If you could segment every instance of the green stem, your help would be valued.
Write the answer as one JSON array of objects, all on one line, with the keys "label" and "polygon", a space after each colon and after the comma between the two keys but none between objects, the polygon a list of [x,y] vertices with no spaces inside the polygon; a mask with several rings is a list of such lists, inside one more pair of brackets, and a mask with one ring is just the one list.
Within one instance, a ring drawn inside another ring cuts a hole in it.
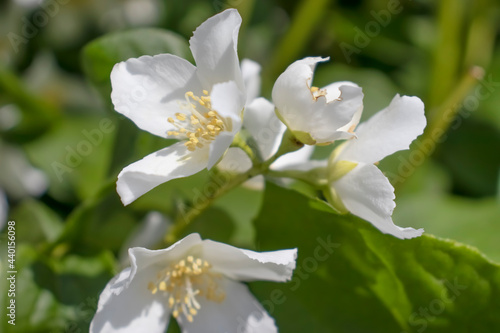
[{"label": "green stem", "polygon": [[[186,211],[179,213],[173,225],[165,237],[165,240],[169,245],[179,239],[182,234],[195,218],[201,214],[206,209],[217,199],[243,183],[247,180],[255,176],[268,173],[270,165],[278,158],[283,155],[301,148],[303,144],[297,141],[291,132],[287,130],[284,135],[280,146],[276,154],[263,163],[255,162],[252,168],[246,172],[239,174],[228,180],[221,178],[213,180],[216,186],[215,189],[206,195]],[[236,145],[241,148],[238,143]],[[240,139],[236,139],[238,142]]]},{"label": "green stem", "polygon": [[[460,108],[461,104],[471,90],[484,75],[484,71],[481,67],[474,66],[467,71],[462,77],[458,84],[456,89],[452,92],[439,108],[436,109],[433,117],[429,120],[428,125],[421,139],[422,142],[431,142],[435,146],[437,142],[439,142],[441,138],[445,133],[455,118],[457,113]],[[419,149],[429,149],[429,147],[425,148],[423,146]],[[430,149],[432,152],[434,149]]]},{"label": "green stem", "polygon": [[239,132],[234,138],[233,143],[232,141],[231,147],[237,147],[243,150],[249,157],[252,161],[255,161],[257,157],[256,155],[257,155],[241,136]]}]

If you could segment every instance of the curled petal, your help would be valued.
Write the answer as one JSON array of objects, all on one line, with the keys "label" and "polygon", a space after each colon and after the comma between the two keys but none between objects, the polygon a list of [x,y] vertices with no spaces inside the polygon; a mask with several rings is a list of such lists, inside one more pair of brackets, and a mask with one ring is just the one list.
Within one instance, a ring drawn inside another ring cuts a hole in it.
[{"label": "curled petal", "polygon": [[336,192],[346,209],[353,214],[366,220],[372,224],[381,231],[402,239],[418,237],[423,233],[423,229],[403,228],[396,226],[392,220],[391,216],[395,206],[394,197],[394,189],[382,172],[375,165],[369,164],[360,164],[351,171],[336,181],[331,184],[332,190]]},{"label": "curled petal", "polygon": [[192,152],[187,149],[183,142],[179,142],[168,147],[153,153],[136,162],[129,165],[122,170],[118,176],[117,185],[117,191],[124,205],[128,205],[142,195],[159,185],[172,179],[180,178],[192,175],[202,170],[207,167],[209,150],[206,146],[202,148],[198,148]]},{"label": "curled petal", "polygon": [[412,141],[418,136],[423,133],[426,123],[424,112],[424,106],[422,102],[418,97],[402,96],[396,95],[388,107],[382,110],[360,125],[356,132],[357,138],[346,143],[342,150],[334,160],[347,160],[366,163],[369,164],[377,162],[399,150],[408,149]]},{"label": "curled petal", "polygon": [[235,81],[238,86],[243,92],[244,88],[237,51],[238,32],[242,21],[238,11],[234,9],[229,9],[208,19],[197,28],[190,40],[190,47],[192,52],[198,69],[197,73],[204,87],[211,87],[215,84],[228,81]]},{"label": "curled petal", "polygon": [[208,240],[203,240],[203,257],[212,264],[214,270],[223,274],[230,278],[237,280],[251,281],[253,280],[284,281],[290,280],[296,264],[297,249],[286,250],[267,252],[257,252],[241,249],[225,244]]}]

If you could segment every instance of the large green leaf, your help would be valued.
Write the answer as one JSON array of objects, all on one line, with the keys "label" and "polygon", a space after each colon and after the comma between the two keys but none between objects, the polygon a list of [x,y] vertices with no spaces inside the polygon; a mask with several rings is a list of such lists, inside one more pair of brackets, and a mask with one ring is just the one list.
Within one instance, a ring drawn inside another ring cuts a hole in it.
[{"label": "large green leaf", "polygon": [[452,241],[441,240],[429,235],[410,240],[401,240],[381,233],[366,222],[351,216],[338,216],[318,209],[318,203],[294,191],[283,189],[272,184],[267,184],[263,207],[255,223],[257,230],[257,244],[260,250],[271,250],[298,247],[299,254],[293,280],[286,284],[262,282],[252,283],[251,287],[269,311],[276,319],[281,332],[313,331],[318,332],[468,332],[490,332],[500,330],[500,267],[490,262],[475,249]]}]

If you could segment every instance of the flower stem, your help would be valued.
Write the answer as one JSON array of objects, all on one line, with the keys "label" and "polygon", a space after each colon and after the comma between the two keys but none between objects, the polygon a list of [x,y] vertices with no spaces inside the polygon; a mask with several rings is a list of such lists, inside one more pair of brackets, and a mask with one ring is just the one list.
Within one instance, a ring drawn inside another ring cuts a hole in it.
[{"label": "flower stem", "polygon": [[[187,211],[179,213],[175,221],[174,225],[170,228],[165,237],[165,241],[170,244],[181,238],[182,234],[191,223],[197,217],[217,199],[243,183],[247,180],[255,176],[268,173],[270,165],[278,158],[283,155],[301,148],[304,145],[296,140],[292,133],[287,130],[284,135],[280,146],[276,154],[268,160],[264,162],[257,162],[253,159],[254,163],[253,167],[246,172],[236,175],[229,179],[220,175],[213,181],[215,185],[215,189],[206,194],[203,198],[195,203]],[[246,146],[249,150],[253,152],[241,139],[235,139],[236,145],[241,148]]]}]

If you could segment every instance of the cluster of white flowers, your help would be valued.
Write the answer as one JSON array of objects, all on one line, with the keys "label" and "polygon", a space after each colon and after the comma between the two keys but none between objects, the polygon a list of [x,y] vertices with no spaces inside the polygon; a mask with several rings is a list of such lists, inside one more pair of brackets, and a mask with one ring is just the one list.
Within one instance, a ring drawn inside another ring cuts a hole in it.
[{"label": "cluster of white flowers", "polygon": [[[208,19],[195,32],[189,43],[197,67],[186,60],[170,54],[140,57],[117,64],[111,74],[112,98],[116,111],[131,119],[138,127],[161,137],[181,140],[126,167],[118,175],[117,190],[125,206],[160,184],[176,178],[185,177],[215,166],[224,171],[229,164],[238,165],[232,171],[247,172],[256,160],[267,163],[267,170],[281,170],[283,175],[318,170],[317,175],[324,175],[321,188],[329,204],[340,213],[350,212],[368,221],[381,231],[402,239],[420,236],[424,230],[396,227],[391,218],[394,207],[394,190],[388,180],[375,164],[386,156],[409,147],[410,143],[423,132],[426,123],[423,104],[418,97],[395,96],[390,105],[358,127],[364,105],[362,88],[351,82],[336,82],[320,89],[312,84],[315,65],[329,58],[307,58],[294,62],[276,80],[272,93],[272,102],[260,97],[260,65],[249,60],[238,61],[237,41],[241,18],[236,10],[230,9]],[[107,285],[101,296],[98,309],[91,326],[91,332],[163,332],[172,314],[185,332],[277,332],[274,321],[243,285],[237,282],[259,279],[275,281],[289,280],[295,266],[296,250],[258,253],[207,240],[202,241],[197,234],[193,234],[164,250],[153,251],[134,247],[129,252],[132,267],[123,271]],[[328,145],[338,140],[345,140],[333,150],[329,159],[320,161],[310,159],[315,145]],[[252,140],[257,159],[238,147],[230,147],[242,130]],[[297,147],[284,154],[281,150],[284,133],[295,140]],[[139,90],[146,92],[135,99],[133,93]],[[262,186],[261,179],[254,186]]]}]

